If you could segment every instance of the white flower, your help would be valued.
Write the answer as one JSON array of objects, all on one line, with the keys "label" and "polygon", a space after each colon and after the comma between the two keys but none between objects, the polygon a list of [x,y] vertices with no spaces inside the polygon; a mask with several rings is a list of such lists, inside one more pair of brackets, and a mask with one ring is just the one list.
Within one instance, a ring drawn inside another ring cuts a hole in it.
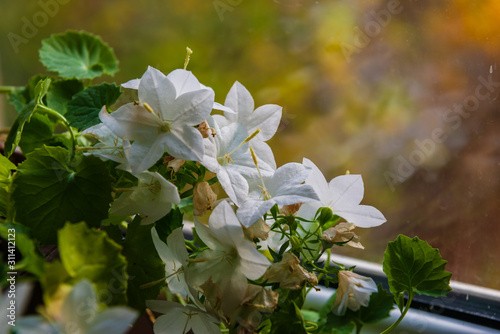
[{"label": "white flower", "polygon": [[138,185],[125,192],[111,205],[110,214],[121,216],[126,216],[138,214],[142,217],[141,224],[149,224],[154,222],[165,216],[171,209],[173,204],[180,204],[180,198],[176,186],[167,180],[157,172],[144,172],[136,176],[139,180]]},{"label": "white flower", "polygon": [[183,306],[177,303],[167,301],[153,300],[146,300],[146,306],[153,311],[164,314],[156,319],[154,326],[154,334],[186,334],[191,331],[195,334],[220,334],[221,332],[218,326],[218,320],[209,314],[201,310],[189,305]]},{"label": "white flower", "polygon": [[124,87],[138,87],[139,103],[135,102],[124,105],[110,115],[104,106],[99,115],[101,121],[107,126],[118,136],[126,140],[133,140],[129,153],[129,161],[132,173],[136,174],[146,170],[154,164],[163,154],[167,150],[170,155],[180,159],[198,161],[202,159],[204,150],[202,137],[199,131],[193,127],[204,121],[210,113],[213,105],[214,94],[213,90],[200,84],[190,72],[182,70],[175,70],[168,77],[150,66],[140,80],[127,83]]},{"label": "white flower", "polygon": [[200,238],[209,248],[197,256],[190,268],[193,280],[196,285],[201,285],[211,278],[212,282],[219,285],[221,289],[224,312],[229,313],[242,301],[245,295],[248,279],[256,280],[264,274],[270,264],[269,260],[256,249],[252,242],[246,239],[242,228],[232,208],[226,201],[222,201],[214,210],[209,219],[209,228],[195,219],[195,225],[196,231]]},{"label": "white flower", "polygon": [[241,205],[237,211],[237,215],[243,225],[247,228],[254,223],[276,204],[281,205],[287,205],[318,200],[317,196],[313,189],[310,185],[302,184],[309,175],[310,169],[301,164],[295,163],[289,163],[282,166],[275,171],[273,175],[268,177],[264,176],[260,179],[256,179],[246,201]]},{"label": "white flower", "polygon": [[167,244],[161,241],[155,228],[151,228],[152,239],[156,249],[160,257],[165,264],[166,278],[169,289],[172,293],[176,293],[187,294],[191,300],[201,307],[201,305],[196,297],[197,293],[192,286],[188,284],[189,280],[188,263],[188,253],[185,245],[182,227],[181,227],[174,230],[167,238]]},{"label": "white flower", "polygon": [[221,128],[232,123],[239,123],[244,125],[249,133],[253,133],[256,129],[260,129],[260,133],[256,137],[258,140],[265,141],[269,140],[275,133],[281,120],[282,110],[281,106],[270,104],[264,105],[254,110],[254,101],[248,90],[240,83],[236,81],[231,88],[227,96],[223,106],[218,103],[213,104],[215,109],[224,111],[224,116],[218,115],[214,115]]},{"label": "white flower", "polygon": [[205,139],[205,154],[200,163],[208,169],[216,174],[221,185],[229,197],[235,204],[240,205],[245,199],[248,193],[249,188],[247,178],[256,177],[258,172],[249,150],[249,145],[253,145],[258,151],[259,156],[265,160],[259,160],[259,166],[262,173],[272,173],[275,162],[271,151],[266,150],[267,143],[251,140],[246,129],[242,124],[236,123],[220,128],[212,118],[208,118],[208,122],[215,130],[215,135]]},{"label": "white flower", "polygon": [[335,315],[342,316],[345,314],[347,307],[353,311],[357,311],[362,306],[368,306],[371,293],[379,291],[373,279],[355,273],[351,271],[340,270],[338,274],[339,283],[334,304],[332,307],[332,311]]},{"label": "white flower", "polygon": [[136,311],[125,307],[112,307],[99,311],[97,297],[94,289],[89,281],[83,279],[73,287],[72,291],[67,295],[63,302],[58,314],[49,314],[51,322],[47,322],[45,318],[40,316],[33,316],[20,319],[16,326],[16,333],[23,334],[62,334],[66,333],[85,334],[91,333],[94,334],[125,333],[129,331],[130,325],[134,322],[138,315]]},{"label": "white flower", "polygon": [[107,160],[111,160],[121,164],[118,168],[125,170],[131,170],[128,165],[127,154],[130,148],[130,142],[119,137],[111,131],[111,129],[102,123],[98,124],[88,128],[81,133],[84,135],[91,135],[100,142],[98,142],[92,147],[93,148],[84,154],[88,155],[91,154]]},{"label": "white flower", "polygon": [[363,182],[360,175],[345,175],[339,176],[333,179],[328,183],[323,175],[316,165],[304,157],[303,164],[313,170],[305,183],[313,187],[319,197],[319,201],[310,202],[303,205],[297,213],[297,216],[307,219],[312,219],[320,207],[329,207],[334,212],[332,213],[345,219],[346,221],[354,223],[358,227],[364,227],[364,228],[377,226],[383,224],[386,220],[382,213],[374,207],[365,205],[360,205],[364,192]]}]

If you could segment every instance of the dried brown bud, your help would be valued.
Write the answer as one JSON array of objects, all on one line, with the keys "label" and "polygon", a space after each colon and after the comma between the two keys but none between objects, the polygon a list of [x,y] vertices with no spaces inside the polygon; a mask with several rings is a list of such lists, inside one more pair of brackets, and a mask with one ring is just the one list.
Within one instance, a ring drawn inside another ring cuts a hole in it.
[{"label": "dried brown bud", "polygon": [[203,121],[203,122],[196,126],[196,127],[200,133],[201,133],[203,138],[207,138],[211,135],[213,135],[213,133],[212,129],[207,122],[208,121]]},{"label": "dried brown bud", "polygon": [[262,218],[256,222],[249,227],[248,228],[244,228],[244,232],[247,237],[251,240],[258,238],[262,240],[266,240],[269,236],[270,226],[266,224]]},{"label": "dried brown bud", "polygon": [[285,253],[283,256],[282,261],[272,264],[263,277],[263,279],[272,282],[280,283],[280,288],[291,289],[297,289],[301,288],[302,282],[306,281],[313,285],[317,285],[318,283],[317,277],[312,273],[305,270],[300,264],[300,260],[292,253]]},{"label": "dried brown bud", "polygon": [[198,216],[202,216],[206,211],[211,209],[213,203],[217,200],[217,196],[208,183],[209,182],[199,182],[195,184],[193,191],[193,215]]},{"label": "dried brown bud", "polygon": [[185,162],[185,160],[180,159],[168,156],[164,158],[164,164],[166,164],[167,168],[168,169],[172,169],[176,174],[184,164]]},{"label": "dried brown bud", "polygon": [[347,245],[356,248],[364,249],[364,247],[359,241],[359,237],[352,231],[355,227],[355,224],[351,223],[340,223],[323,232],[322,236],[321,238],[326,241],[333,243],[337,242],[338,243],[347,242]]},{"label": "dried brown bud", "polygon": [[283,206],[280,210],[280,213],[286,216],[292,215],[296,213],[300,208],[303,203],[301,203],[303,202],[299,203],[288,205]]}]

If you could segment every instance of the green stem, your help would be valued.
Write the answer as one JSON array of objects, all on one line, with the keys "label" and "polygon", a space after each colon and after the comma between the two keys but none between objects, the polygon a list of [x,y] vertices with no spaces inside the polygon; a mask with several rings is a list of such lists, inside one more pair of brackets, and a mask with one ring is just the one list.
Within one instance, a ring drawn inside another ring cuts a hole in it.
[{"label": "green stem", "polygon": [[193,252],[195,252],[199,249],[198,248],[193,241],[187,240],[185,240],[185,244],[187,248]]},{"label": "green stem", "polygon": [[0,93],[7,94],[13,93],[11,92],[17,88],[18,87],[12,86],[0,86]]},{"label": "green stem", "polygon": [[70,134],[72,144],[70,152],[71,160],[74,158],[76,150],[76,141],[75,136],[68,122],[65,117],[56,111],[43,105],[38,104],[35,108],[37,111],[53,116],[62,122],[67,129]]},{"label": "green stem", "polygon": [[356,334],[360,334],[361,332],[361,328],[362,330],[363,325],[357,321],[355,322],[356,324]]},{"label": "green stem", "polygon": [[407,302],[405,305],[405,309],[403,311],[401,315],[396,322],[391,325],[391,326],[381,333],[382,334],[386,334],[390,332],[398,326],[399,324],[403,319],[408,311],[410,307],[410,305],[414,296],[413,292],[410,292],[408,301]]}]

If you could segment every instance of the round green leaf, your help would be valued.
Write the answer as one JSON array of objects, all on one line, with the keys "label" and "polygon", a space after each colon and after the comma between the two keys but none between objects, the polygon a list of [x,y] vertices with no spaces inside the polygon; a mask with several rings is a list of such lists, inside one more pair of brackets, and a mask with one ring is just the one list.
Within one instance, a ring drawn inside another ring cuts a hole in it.
[{"label": "round green leaf", "polygon": [[112,49],[97,36],[85,32],[67,31],[66,33],[53,35],[48,39],[42,40],[42,46],[39,52],[41,62],[46,66],[48,70],[58,72],[60,76],[66,78],[91,79],[106,74],[114,74],[118,68],[118,62]]},{"label": "round green leaf", "polygon": [[403,235],[399,235],[395,241],[389,243],[384,255],[383,269],[388,278],[388,281],[391,293],[396,296],[405,292],[425,295],[437,297],[446,295],[451,290],[449,283],[452,274],[444,269],[447,261],[443,260],[437,249],[431,247],[427,242],[423,241],[416,237],[412,238]]},{"label": "round green leaf", "polygon": [[63,226],[68,221],[73,223],[84,221],[91,227],[99,227],[102,220],[107,217],[109,205],[112,199],[111,194],[111,178],[105,164],[96,157],[88,156],[77,156],[72,162],[68,161],[69,153],[65,148],[44,146],[27,155],[26,161],[21,164],[13,181],[13,190],[12,197],[15,207],[17,221],[37,231],[37,237],[44,244],[55,244],[57,237],[57,230]]}]

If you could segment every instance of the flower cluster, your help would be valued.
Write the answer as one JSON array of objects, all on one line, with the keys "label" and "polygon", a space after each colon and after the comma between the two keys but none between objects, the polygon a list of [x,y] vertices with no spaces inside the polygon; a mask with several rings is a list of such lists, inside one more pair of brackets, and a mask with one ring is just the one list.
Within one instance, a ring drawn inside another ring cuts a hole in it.
[{"label": "flower cluster", "polygon": [[[392,296],[371,279],[354,273],[353,268],[331,260],[336,247],[347,246],[364,249],[355,228],[375,227],[385,222],[384,216],[373,207],[360,204],[364,193],[362,177],[348,173],[327,181],[318,167],[308,159],[277,166],[268,141],[276,134],[282,115],[282,107],[270,103],[256,108],[250,92],[238,81],[232,86],[223,104],[215,102],[215,91],[201,83],[187,68],[190,49],[183,68],[165,75],[150,66],[141,78],[118,85],[105,83],[92,85],[93,77],[116,72],[118,64],[111,48],[95,35],[71,31],[43,40],[40,61],[58,75],[34,75],[26,87],[0,86],[0,93],[6,93],[19,114],[10,130],[0,160],[0,243],[8,244],[2,286],[8,292],[0,297],[1,316],[10,320],[0,326],[0,333],[126,333],[131,326],[142,333],[141,323],[148,318],[157,334],[213,334],[318,333],[349,332],[388,317],[396,301],[402,316],[383,333],[388,333],[402,321],[415,295],[444,296],[449,290],[450,273],[443,270],[446,263],[427,242],[401,235],[385,249],[383,266]],[[305,310],[307,293],[335,283],[337,291],[319,311]],[[41,315],[22,314],[32,290],[26,280],[38,282],[41,289],[32,289]],[[19,145],[26,160],[17,165],[8,160]],[[127,90],[131,101],[117,100],[123,90]],[[16,288],[17,270],[23,273]]]},{"label": "flower cluster", "polygon": [[[253,97],[242,84],[236,81],[227,95],[224,105],[214,102],[214,90],[200,83],[190,71],[179,69],[165,75],[150,66],[142,77],[123,84],[124,88],[137,90],[138,100],[125,104],[112,113],[104,106],[99,114],[101,123],[85,130],[85,134],[93,135],[98,141],[94,147],[104,148],[87,152],[120,163],[117,167],[135,176],[138,184],[121,192],[110,208],[110,214],[126,216],[140,215],[142,224],[155,223],[180,202],[180,190],[167,177],[181,173],[187,160],[214,174],[223,191],[217,195],[207,181],[199,177],[192,185],[194,227],[200,244],[192,244],[188,252],[181,227],[175,230],[163,241],[153,227],[152,239],[160,257],[165,264],[166,282],[171,293],[182,295],[189,305],[184,306],[168,301],[150,301],[146,304],[154,311],[164,313],[155,324],[155,333],[166,333],[168,328],[179,328],[178,333],[218,332],[217,322],[227,327],[242,326],[254,331],[261,323],[262,315],[273,311],[277,307],[278,289],[297,289],[318,284],[317,275],[328,270],[318,266],[319,257],[333,245],[348,245],[362,247],[356,235],[351,230],[355,227],[374,227],[386,222],[384,217],[375,207],[360,205],[364,191],[361,175],[342,175],[328,182],[314,163],[304,157],[303,163],[288,163],[277,168],[272,150],[266,142],[276,133],[282,114],[281,106],[267,104],[255,109]],[[340,313],[348,307],[354,310],[367,303],[367,295],[359,302],[350,296],[348,300],[339,293]],[[163,175],[152,171],[152,167],[166,162],[171,172]],[[349,281],[339,274],[339,291],[349,291]],[[328,218],[319,212],[329,212]],[[307,266],[301,266],[301,259]]]}]

